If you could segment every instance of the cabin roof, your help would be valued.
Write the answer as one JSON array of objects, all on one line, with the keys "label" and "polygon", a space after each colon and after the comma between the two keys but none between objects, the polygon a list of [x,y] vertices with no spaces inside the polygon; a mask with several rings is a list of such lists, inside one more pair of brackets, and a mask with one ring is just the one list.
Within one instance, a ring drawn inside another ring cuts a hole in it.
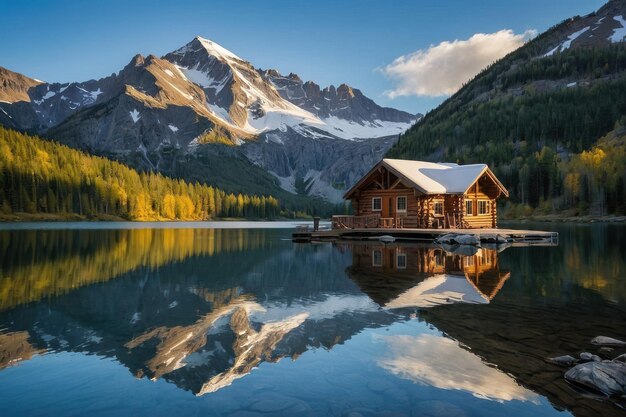
[{"label": "cabin roof", "polygon": [[377,167],[384,166],[404,181],[406,186],[413,186],[425,194],[464,194],[486,171],[503,193],[508,196],[506,189],[489,169],[486,164],[478,164],[460,165],[453,163],[435,163],[422,161],[391,159],[385,158],[378,164],[345,194],[345,198],[349,197]]}]

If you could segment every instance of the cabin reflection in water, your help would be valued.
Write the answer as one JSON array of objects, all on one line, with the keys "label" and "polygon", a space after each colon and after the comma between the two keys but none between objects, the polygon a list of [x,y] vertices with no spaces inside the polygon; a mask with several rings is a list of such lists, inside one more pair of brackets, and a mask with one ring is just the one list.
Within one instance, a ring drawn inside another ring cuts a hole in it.
[{"label": "cabin reflection in water", "polygon": [[500,269],[498,262],[498,252],[492,249],[478,248],[467,254],[452,253],[431,245],[406,244],[383,245],[379,243],[341,243],[335,244],[344,250],[350,250],[353,255],[352,266],[347,268],[347,273],[371,299],[385,308],[428,307],[459,302],[466,303],[489,303],[496,295],[510,275],[509,271]]}]

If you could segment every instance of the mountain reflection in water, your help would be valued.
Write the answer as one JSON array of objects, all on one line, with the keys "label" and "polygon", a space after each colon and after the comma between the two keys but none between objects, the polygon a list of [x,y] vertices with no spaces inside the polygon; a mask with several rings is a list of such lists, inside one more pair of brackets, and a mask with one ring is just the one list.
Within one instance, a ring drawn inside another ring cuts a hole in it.
[{"label": "mountain reflection in water", "polygon": [[[286,232],[274,230],[236,229],[124,229],[120,230],[58,230],[0,231],[0,370],[48,353],[78,352],[113,358],[137,377],[165,381],[201,397],[227,395],[225,387],[245,387],[250,375],[271,374],[281,359],[290,358],[294,364],[307,363],[318,348],[349,363],[351,355],[364,361],[361,371],[378,380],[393,379],[446,392],[451,402],[455,395],[470,394],[479,401],[497,404],[518,403],[540,408],[545,416],[556,410],[545,406],[545,397],[559,409],[568,409],[578,416],[615,412],[615,405],[583,397],[564,383],[561,369],[545,363],[542,358],[584,350],[586,341],[599,334],[618,336],[615,329],[626,324],[622,310],[606,302],[595,289],[576,287],[572,298],[558,290],[566,298],[543,302],[554,295],[555,281],[529,288],[533,265],[519,266],[519,258],[541,250],[547,263],[558,265],[564,257],[549,255],[552,248],[511,248],[502,253],[484,247],[467,254],[452,253],[428,244],[361,242],[296,245],[282,239]],[[321,401],[328,400],[321,382],[316,382]],[[418,333],[402,333],[412,327],[411,323],[423,324]],[[411,410],[412,405],[399,402],[396,411]],[[307,378],[317,379],[326,372],[319,369]],[[524,415],[533,415],[533,409],[517,408]]]}]

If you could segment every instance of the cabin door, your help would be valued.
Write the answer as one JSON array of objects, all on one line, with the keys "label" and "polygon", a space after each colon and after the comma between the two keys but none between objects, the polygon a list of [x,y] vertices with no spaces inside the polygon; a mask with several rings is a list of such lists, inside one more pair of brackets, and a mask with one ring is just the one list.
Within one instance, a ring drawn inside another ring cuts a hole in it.
[{"label": "cabin door", "polygon": [[392,196],[384,196],[383,199],[382,210],[382,214],[381,212],[383,218],[388,218],[395,217],[395,212],[394,197]]}]

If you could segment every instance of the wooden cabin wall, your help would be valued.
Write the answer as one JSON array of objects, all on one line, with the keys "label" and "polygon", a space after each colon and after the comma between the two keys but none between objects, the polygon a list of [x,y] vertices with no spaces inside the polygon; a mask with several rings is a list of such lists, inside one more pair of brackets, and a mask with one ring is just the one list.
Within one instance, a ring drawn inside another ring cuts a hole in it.
[{"label": "wooden cabin wall", "polygon": [[[496,200],[493,196],[497,196],[498,191],[496,186],[490,181],[483,181],[483,177],[464,195],[463,210],[463,220],[472,228],[489,228],[496,227]],[[478,214],[478,201],[484,200],[489,202],[488,210],[486,214]],[[473,215],[467,215],[465,211],[465,201],[469,200],[472,201],[473,207]]]},{"label": "wooden cabin wall", "polygon": [[[486,196],[482,196],[478,195],[476,200],[474,194],[470,199],[473,203],[473,215],[469,215],[465,214],[465,203],[463,203],[463,219],[470,228],[489,228],[496,227],[496,199],[490,199]],[[486,214],[478,214],[478,200],[486,200],[490,203]],[[467,197],[463,200],[467,202]]]},{"label": "wooden cabin wall", "polygon": [[391,197],[392,199],[394,214],[396,207],[396,198],[399,196],[407,196],[407,213],[398,213],[393,216],[389,214],[389,217],[412,216],[417,216],[417,199],[412,189],[404,188],[384,189],[361,190],[358,195],[352,199],[355,215],[363,216],[364,215],[379,214],[383,217],[383,211],[372,211],[372,199],[375,197],[381,197],[383,206],[387,203],[387,198]]}]

